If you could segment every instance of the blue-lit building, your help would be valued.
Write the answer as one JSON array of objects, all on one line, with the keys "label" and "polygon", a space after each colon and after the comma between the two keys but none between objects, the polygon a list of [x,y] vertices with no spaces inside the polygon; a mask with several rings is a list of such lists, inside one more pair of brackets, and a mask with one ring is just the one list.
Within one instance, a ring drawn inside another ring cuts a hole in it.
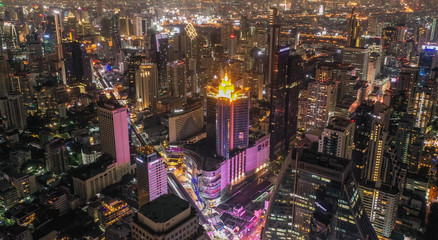
[{"label": "blue-lit building", "polygon": [[248,147],[249,141],[249,120],[250,98],[250,93],[248,89],[235,90],[231,81],[226,74],[224,78],[217,89],[209,86],[209,92],[208,94],[211,101],[216,102],[216,106],[209,106],[215,108],[216,116],[216,148],[218,155],[230,159],[230,150],[241,149]]},{"label": "blue-lit building", "polygon": [[424,86],[430,78],[431,70],[432,69],[437,66],[438,54],[437,55],[438,50],[438,46],[434,45],[423,45],[420,54],[419,62],[418,66],[420,71],[419,74],[419,86]]}]

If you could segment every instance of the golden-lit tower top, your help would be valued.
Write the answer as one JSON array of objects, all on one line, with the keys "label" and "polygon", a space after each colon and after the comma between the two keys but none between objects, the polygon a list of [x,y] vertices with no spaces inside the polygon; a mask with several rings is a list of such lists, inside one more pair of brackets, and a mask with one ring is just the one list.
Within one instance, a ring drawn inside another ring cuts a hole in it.
[{"label": "golden-lit tower top", "polygon": [[221,82],[219,86],[219,91],[217,97],[222,97],[230,99],[231,102],[233,100],[233,96],[234,90],[235,92],[234,85],[230,82],[232,81],[228,78],[228,74],[226,72],[225,75]]}]

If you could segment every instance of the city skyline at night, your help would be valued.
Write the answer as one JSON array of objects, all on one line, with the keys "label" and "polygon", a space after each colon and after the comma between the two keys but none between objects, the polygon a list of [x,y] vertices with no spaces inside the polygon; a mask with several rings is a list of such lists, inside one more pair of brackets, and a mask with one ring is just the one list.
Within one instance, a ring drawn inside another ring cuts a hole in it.
[{"label": "city skyline at night", "polygon": [[190,1],[110,0],[0,0],[0,239],[99,239],[268,240],[345,240],[438,240],[438,0],[337,0],[233,1],[201,0]]}]

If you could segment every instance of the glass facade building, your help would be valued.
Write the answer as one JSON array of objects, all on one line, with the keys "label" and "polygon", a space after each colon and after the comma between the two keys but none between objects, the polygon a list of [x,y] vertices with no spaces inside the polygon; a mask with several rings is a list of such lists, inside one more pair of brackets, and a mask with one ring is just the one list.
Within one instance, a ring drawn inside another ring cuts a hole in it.
[{"label": "glass facade building", "polygon": [[263,234],[263,239],[378,239],[376,234],[367,216],[360,197],[356,180],[352,172],[352,164],[349,160],[307,150],[304,150],[291,157],[295,154],[290,154],[280,174],[280,180],[272,198],[265,228]]}]

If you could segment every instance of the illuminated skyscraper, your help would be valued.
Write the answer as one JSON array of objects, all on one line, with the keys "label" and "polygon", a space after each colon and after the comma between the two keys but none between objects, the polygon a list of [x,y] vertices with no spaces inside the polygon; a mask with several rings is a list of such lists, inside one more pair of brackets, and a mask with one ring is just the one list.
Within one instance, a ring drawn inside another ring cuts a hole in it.
[{"label": "illuminated skyscraper", "polygon": [[275,8],[271,8],[270,11],[270,19],[269,25],[270,23],[269,42],[269,47],[268,56],[269,54],[268,71],[267,82],[264,83],[267,84],[272,84],[272,82],[276,79],[278,71],[278,66],[275,64],[278,64],[277,59],[278,61],[278,54],[280,42],[280,26],[278,22],[278,10]]},{"label": "illuminated skyscraper", "polygon": [[347,46],[352,47],[357,47],[359,46],[359,42],[361,31],[361,27],[360,22],[357,18],[357,16],[355,12],[356,8],[354,7],[352,11],[351,16],[348,22],[348,33]]},{"label": "illuminated skyscraper", "polygon": [[287,150],[288,142],[286,139],[286,127],[287,123],[286,114],[286,109],[289,109],[287,98],[287,70],[290,51],[290,47],[286,47],[274,52],[275,58],[273,67],[275,73],[271,73],[274,75],[270,83],[270,119],[269,131],[271,134],[271,150],[270,155],[272,159],[282,154]]},{"label": "illuminated skyscraper", "polygon": [[[218,154],[228,159],[230,150],[235,149],[246,148],[249,143],[249,119],[250,97],[250,93],[248,88],[238,90],[237,91],[226,73],[225,76],[218,88],[208,87],[208,96],[210,99],[210,103],[211,111],[216,111],[216,149]],[[207,120],[207,124],[212,123],[213,122]],[[216,102],[215,106],[212,104]]]},{"label": "illuminated skyscraper", "polygon": [[420,71],[419,76],[418,86],[425,86],[430,79],[431,74],[431,70],[437,67],[438,67],[438,47],[435,43],[434,45],[430,44],[432,45],[424,45],[421,47],[420,56],[418,64],[419,68]]},{"label": "illuminated skyscraper", "polygon": [[150,63],[148,64],[144,64],[139,66],[135,71],[135,92],[137,107],[142,110],[148,107],[155,109],[157,101],[158,93],[158,78],[157,65],[154,63]]},{"label": "illuminated skyscraper", "polygon": [[128,69],[128,75],[127,75],[129,83],[128,82],[129,89],[128,96],[132,103],[136,103],[137,102],[136,89],[136,73],[137,73],[140,66],[144,60],[142,56],[133,56],[131,57],[130,57],[127,64],[128,66],[127,71]]},{"label": "illuminated skyscraper", "polygon": [[168,193],[167,186],[167,175],[166,168],[164,164],[163,159],[151,146],[146,146],[137,148],[137,155],[136,159],[137,169],[138,191],[138,203],[140,207],[152,201],[160,196]]},{"label": "illuminated skyscraper", "polygon": [[375,117],[372,121],[369,143],[367,151],[367,161],[365,169],[365,178],[371,181],[375,182],[382,181],[385,176],[386,172],[384,169],[385,163],[384,154],[386,142],[388,135],[388,124],[389,118],[388,118],[390,110],[386,108],[386,106],[382,104],[378,104],[378,106],[375,110]]},{"label": "illuminated skyscraper", "polygon": [[278,10],[272,7],[270,10],[268,61],[268,71],[265,85],[268,91],[270,103],[269,131],[271,135],[271,142],[270,157],[273,159],[285,153],[288,149],[290,137],[295,133],[297,126],[297,104],[293,103],[298,101],[300,86],[300,80],[302,79],[301,60],[298,56],[290,56],[291,50],[289,46],[280,47],[280,33],[281,27],[279,21]]},{"label": "illuminated skyscraper", "polygon": [[99,123],[101,143],[102,152],[107,154],[111,156],[116,161],[116,165],[121,168],[119,168],[121,173],[117,176],[120,178],[127,173],[127,167],[130,163],[129,135],[128,132],[128,115],[126,107],[118,105],[117,103],[113,103],[99,102],[100,106],[98,108]]},{"label": "illuminated skyscraper", "polygon": [[170,93],[173,98],[178,98],[185,99],[187,95],[187,80],[186,65],[184,61],[176,61],[167,65],[167,85]]},{"label": "illuminated skyscraper", "polygon": [[158,76],[159,86],[162,87],[166,86],[167,76],[167,70],[168,54],[169,42],[168,35],[164,33],[153,33],[149,35],[151,43],[150,46],[150,55],[152,59],[152,63],[153,62],[157,64]]},{"label": "illuminated skyscraper", "polygon": [[44,33],[43,38],[43,46],[45,55],[50,54],[56,54],[57,60],[57,67],[60,72],[61,81],[65,86],[67,83],[65,68],[63,61],[62,39],[61,34],[62,30],[62,26],[60,18],[61,14],[58,10],[54,10],[52,15],[46,17]]}]

